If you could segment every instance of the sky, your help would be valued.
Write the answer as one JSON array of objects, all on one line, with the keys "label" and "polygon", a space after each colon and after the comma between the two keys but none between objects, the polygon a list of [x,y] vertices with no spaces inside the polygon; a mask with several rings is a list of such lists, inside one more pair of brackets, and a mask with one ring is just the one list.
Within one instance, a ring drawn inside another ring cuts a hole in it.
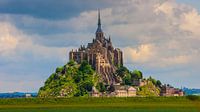
[{"label": "sky", "polygon": [[86,45],[95,37],[95,33],[97,26],[97,9],[101,10],[102,27],[106,37],[110,36],[115,47],[122,49],[124,56],[124,65],[131,70],[138,69],[142,71],[145,77],[151,76],[167,84],[170,84],[176,87],[200,88],[199,78],[200,80],[200,58],[200,0],[122,0],[72,0],[16,0],[1,0],[0,3],[0,92],[12,92],[16,91],[27,92],[37,92],[40,87],[44,85],[44,81],[55,71],[56,67],[66,64],[68,60],[68,54],[71,49],[78,48],[81,44]]}]

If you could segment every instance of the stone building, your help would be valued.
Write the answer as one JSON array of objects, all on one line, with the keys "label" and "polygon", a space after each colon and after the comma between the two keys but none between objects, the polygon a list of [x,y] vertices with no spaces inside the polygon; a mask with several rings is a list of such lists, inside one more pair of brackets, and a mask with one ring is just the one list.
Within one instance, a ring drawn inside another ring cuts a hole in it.
[{"label": "stone building", "polygon": [[162,86],[161,89],[160,96],[184,96],[184,92],[181,90],[177,88],[171,87],[173,86],[167,85],[166,84]]},{"label": "stone building", "polygon": [[96,34],[95,38],[93,39],[92,43],[88,43],[87,47],[82,45],[81,46],[79,49],[70,51],[69,55],[69,59],[72,60],[73,60],[80,64],[83,60],[86,60],[96,71],[96,72],[100,74],[103,81],[107,84],[115,84],[117,81],[114,77],[113,75],[118,67],[122,65],[123,65],[123,55],[122,51],[118,48],[114,48],[112,44],[111,38],[106,38],[103,31],[102,30],[101,26],[100,11],[98,11],[98,26],[95,34]]},{"label": "stone building", "polygon": [[115,92],[115,97],[132,97],[136,96],[136,89],[134,87],[130,86],[114,85],[116,86],[114,86],[115,88],[114,94]]},{"label": "stone building", "polygon": [[90,91],[90,96],[93,97],[135,97],[136,95],[136,91],[137,91],[134,87],[130,86],[114,85],[114,89],[115,89],[114,91],[110,93],[111,92],[107,93],[109,92],[103,92],[105,93],[100,92],[94,87],[93,86],[91,93]]}]

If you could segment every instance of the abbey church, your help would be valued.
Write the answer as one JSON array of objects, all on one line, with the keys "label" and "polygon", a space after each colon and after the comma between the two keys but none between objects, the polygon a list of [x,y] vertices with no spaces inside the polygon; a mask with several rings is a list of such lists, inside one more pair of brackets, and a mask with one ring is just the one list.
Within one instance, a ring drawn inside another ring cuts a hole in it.
[{"label": "abbey church", "polygon": [[122,66],[123,64],[123,55],[122,51],[118,48],[114,48],[112,44],[111,38],[106,38],[102,30],[101,25],[100,11],[98,11],[98,26],[96,32],[96,36],[93,40],[92,43],[88,43],[87,47],[86,47],[83,45],[81,45],[81,47],[79,49],[70,51],[69,55],[69,59],[72,60],[73,60],[80,64],[82,61],[86,60],[96,71],[101,77],[104,82],[108,84],[115,84],[117,83],[117,79],[113,78],[113,76],[118,67]]}]

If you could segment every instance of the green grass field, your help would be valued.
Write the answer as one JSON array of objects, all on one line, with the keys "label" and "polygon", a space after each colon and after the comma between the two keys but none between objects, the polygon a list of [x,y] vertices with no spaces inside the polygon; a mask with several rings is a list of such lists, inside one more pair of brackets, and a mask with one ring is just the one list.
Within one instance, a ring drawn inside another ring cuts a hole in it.
[{"label": "green grass field", "polygon": [[48,99],[34,98],[30,98],[8,99],[0,99],[0,112],[200,112],[200,98],[196,99],[189,99],[185,97],[144,97],[140,98],[136,97],[134,98],[52,98]]}]

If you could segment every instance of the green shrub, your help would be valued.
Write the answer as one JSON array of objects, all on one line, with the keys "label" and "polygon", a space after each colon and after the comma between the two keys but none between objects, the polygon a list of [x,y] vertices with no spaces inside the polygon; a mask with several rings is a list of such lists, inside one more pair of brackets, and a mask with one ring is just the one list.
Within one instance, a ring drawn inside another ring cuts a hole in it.
[{"label": "green shrub", "polygon": [[58,73],[63,72],[61,71],[65,68],[63,67],[57,67],[56,69],[56,73]]},{"label": "green shrub", "polygon": [[106,90],[106,89],[105,85],[101,82],[97,84],[96,88],[101,92],[105,92]]}]

